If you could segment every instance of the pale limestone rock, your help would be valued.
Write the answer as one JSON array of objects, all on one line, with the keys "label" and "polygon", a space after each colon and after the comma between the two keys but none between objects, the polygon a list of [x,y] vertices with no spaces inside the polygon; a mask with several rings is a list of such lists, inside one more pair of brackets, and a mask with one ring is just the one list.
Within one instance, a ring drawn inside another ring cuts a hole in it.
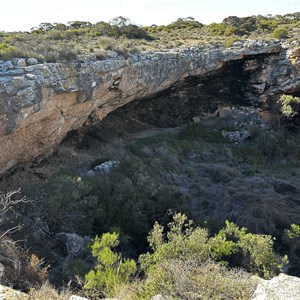
[{"label": "pale limestone rock", "polygon": [[251,300],[300,300],[300,278],[296,277],[289,276],[284,274],[280,274],[279,276],[275,277],[270,280],[263,280],[259,283]]},{"label": "pale limestone rock", "polygon": [[81,254],[85,251],[86,241],[83,237],[80,236],[75,233],[59,233],[54,237],[58,240],[63,243],[66,249],[68,256],[75,257]]},{"label": "pale limestone rock", "polygon": [[23,68],[25,68],[27,65],[25,59],[19,59],[17,63],[17,66]]},{"label": "pale limestone rock", "polygon": [[201,118],[197,116],[198,117],[193,117],[192,119],[194,123],[200,123],[201,119]]},{"label": "pale limestone rock", "polygon": [[17,291],[8,287],[1,285],[0,286],[0,300],[28,300],[30,299],[28,295],[19,291]]},{"label": "pale limestone rock", "polygon": [[[26,67],[26,61],[22,64],[18,58],[19,67],[15,67],[11,61],[5,62],[0,60],[0,175],[19,163],[30,161],[38,157],[44,157],[51,154],[53,150],[71,130],[76,130],[86,123],[98,122],[115,109],[134,100],[150,97],[170,87],[176,82],[184,81],[191,76],[205,76],[220,70],[229,62],[240,61],[242,65],[247,59],[246,71],[251,75],[249,88],[256,91],[258,98],[246,93],[248,104],[260,100],[259,93],[275,94],[286,91],[291,92],[300,88],[300,64],[293,64],[287,59],[285,50],[281,47],[280,43],[270,42],[252,41],[235,48],[213,47],[209,49],[191,47],[187,49],[173,50],[161,52],[145,52],[137,53],[126,59],[116,56],[103,61],[88,60],[66,64],[58,63],[35,64]],[[248,61],[255,60],[256,55],[260,57],[265,54],[267,58],[267,66],[261,66],[257,61],[253,63]],[[263,91],[267,85],[267,91]]]},{"label": "pale limestone rock", "polygon": [[94,167],[94,171],[97,173],[101,173],[106,174],[106,175],[110,173],[112,169],[120,165],[120,161],[110,160]]},{"label": "pale limestone rock", "polygon": [[88,298],[82,297],[75,295],[71,295],[73,296],[70,296],[69,300],[90,300]]},{"label": "pale limestone rock", "polygon": [[26,62],[28,66],[34,65],[38,64],[38,60],[35,58],[29,58],[29,60],[28,58]]},{"label": "pale limestone rock", "polygon": [[160,294],[158,294],[154,296],[149,300],[170,300],[171,298],[167,296],[164,296]]}]

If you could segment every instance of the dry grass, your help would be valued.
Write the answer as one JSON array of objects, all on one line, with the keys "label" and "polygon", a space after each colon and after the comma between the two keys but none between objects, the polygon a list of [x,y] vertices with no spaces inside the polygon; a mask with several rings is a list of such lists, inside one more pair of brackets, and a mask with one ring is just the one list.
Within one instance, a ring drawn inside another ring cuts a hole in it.
[{"label": "dry grass", "polygon": [[[117,299],[146,300],[150,299],[155,295],[160,294],[167,297],[168,299],[203,300],[239,299],[243,300],[250,299],[257,285],[257,280],[249,274],[239,269],[229,269],[219,264],[209,261],[205,263],[199,263],[195,261],[172,260],[174,261],[165,262],[158,266],[144,282],[139,283],[135,283],[134,292],[129,293],[123,298],[117,297]],[[130,294],[130,298],[126,297]]]},{"label": "dry grass", "polygon": [[29,293],[30,299],[35,300],[69,300],[70,296],[72,295],[71,291],[66,291],[58,292],[49,282],[45,282],[40,288],[36,289],[31,289]]}]

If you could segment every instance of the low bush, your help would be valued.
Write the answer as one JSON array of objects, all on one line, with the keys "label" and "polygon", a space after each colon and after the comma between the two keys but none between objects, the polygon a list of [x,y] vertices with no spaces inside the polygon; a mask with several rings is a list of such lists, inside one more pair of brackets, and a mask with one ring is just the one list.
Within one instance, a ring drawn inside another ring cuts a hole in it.
[{"label": "low bush", "polygon": [[280,28],[276,28],[273,32],[273,37],[279,39],[284,39],[288,37],[288,30],[284,28],[278,27]]},{"label": "low bush", "polygon": [[226,226],[215,236],[210,237],[207,230],[199,227],[194,227],[192,222],[184,215],[179,213],[174,215],[167,229],[156,222],[148,237],[149,244],[152,251],[140,256],[139,261],[141,269],[146,275],[141,281],[135,284],[134,290],[130,292],[130,299],[137,300],[147,300],[158,294],[173,299],[250,299],[257,284],[257,280],[250,274],[243,270],[230,267],[233,257],[238,258],[235,262],[235,267],[242,264],[253,274],[261,274],[268,278],[278,272],[285,260],[274,253],[272,238],[269,236],[246,233],[246,229],[237,227],[234,223],[226,222]]},{"label": "low bush", "polygon": [[16,47],[6,43],[0,43],[0,58],[6,60],[8,60],[17,57],[28,57],[28,55],[24,52],[17,49]]},{"label": "low bush", "polygon": [[207,230],[199,227],[192,228],[193,222],[187,219],[186,215],[180,214],[175,214],[172,222],[168,224],[169,229],[166,235],[162,227],[157,222],[147,238],[154,253],[148,253],[140,257],[141,268],[146,272],[150,272],[153,265],[168,260],[173,259],[196,260],[200,262],[204,262],[210,259],[217,261],[226,261],[233,267],[242,267],[252,273],[269,278],[278,273],[286,262],[286,257],[280,257],[274,252],[273,245],[273,240],[271,236],[246,233],[246,228],[240,228],[233,223],[226,221],[226,226],[220,230],[218,234],[213,237],[209,237]]},{"label": "low bush", "polygon": [[226,47],[230,47],[234,45],[233,44],[236,42],[239,42],[240,40],[240,38],[236,36],[233,36],[231,37],[227,39],[226,38],[225,45]]},{"label": "low bush", "polygon": [[131,295],[131,299],[135,300],[147,300],[158,294],[174,299],[183,299],[196,300],[201,299],[205,300],[216,299],[250,299],[255,289],[257,282],[250,274],[238,269],[227,269],[224,265],[209,261],[200,263],[196,260],[190,261],[182,259],[173,259],[175,260],[165,261],[155,266],[148,275],[145,281],[138,288],[135,296]]}]

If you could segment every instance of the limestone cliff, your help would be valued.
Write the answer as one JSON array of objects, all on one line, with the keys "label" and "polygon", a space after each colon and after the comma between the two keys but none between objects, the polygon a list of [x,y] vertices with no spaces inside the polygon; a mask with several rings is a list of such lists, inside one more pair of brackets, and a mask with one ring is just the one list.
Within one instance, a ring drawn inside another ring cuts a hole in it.
[{"label": "limestone cliff", "polygon": [[[224,90],[229,87],[232,93],[236,92],[246,103],[260,106],[272,104],[274,94],[287,93],[296,94],[300,92],[300,66],[297,51],[288,51],[278,42],[246,42],[227,49],[214,47],[207,49],[194,47],[183,50],[172,50],[164,52],[146,52],[135,54],[127,59],[118,56],[102,61],[95,61],[87,59],[67,64],[58,63],[38,64],[25,60],[0,61],[0,175],[19,163],[30,161],[40,156],[44,157],[50,154],[55,146],[59,144],[68,132],[98,121],[117,108],[135,100],[159,96],[161,92],[171,89],[180,94],[181,87],[185,87],[184,97],[201,95],[202,79],[218,73],[219,78],[224,78]],[[236,76],[226,84],[226,79],[234,71]],[[206,80],[205,86],[213,83]],[[222,89],[215,92],[222,94]],[[226,73],[221,73],[226,69]]]}]

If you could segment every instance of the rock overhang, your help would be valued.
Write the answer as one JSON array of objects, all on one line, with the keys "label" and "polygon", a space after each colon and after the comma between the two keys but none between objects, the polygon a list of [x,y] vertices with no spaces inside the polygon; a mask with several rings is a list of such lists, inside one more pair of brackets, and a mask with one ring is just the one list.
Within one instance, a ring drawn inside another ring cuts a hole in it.
[{"label": "rock overhang", "polygon": [[[277,93],[300,91],[300,69],[296,61],[291,62],[285,49],[277,41],[266,42],[253,41],[231,48],[223,48],[213,47],[206,49],[195,47],[158,52],[147,52],[137,53],[128,58],[117,57],[101,61],[87,60],[70,63],[52,63],[27,65],[16,61],[0,61],[0,175],[17,164],[29,161],[41,156],[47,156],[59,144],[69,131],[78,129],[85,124],[99,122],[109,113],[122,106],[136,100],[154,97],[160,97],[165,93],[182,90],[183,96],[175,99],[189,98],[189,92],[194,99],[201,90],[201,85],[212,85],[212,80],[218,78],[218,84],[224,84],[224,89],[236,90],[237,94],[248,99],[249,104],[267,103]],[[212,87],[213,90],[223,90],[219,87]]]}]

